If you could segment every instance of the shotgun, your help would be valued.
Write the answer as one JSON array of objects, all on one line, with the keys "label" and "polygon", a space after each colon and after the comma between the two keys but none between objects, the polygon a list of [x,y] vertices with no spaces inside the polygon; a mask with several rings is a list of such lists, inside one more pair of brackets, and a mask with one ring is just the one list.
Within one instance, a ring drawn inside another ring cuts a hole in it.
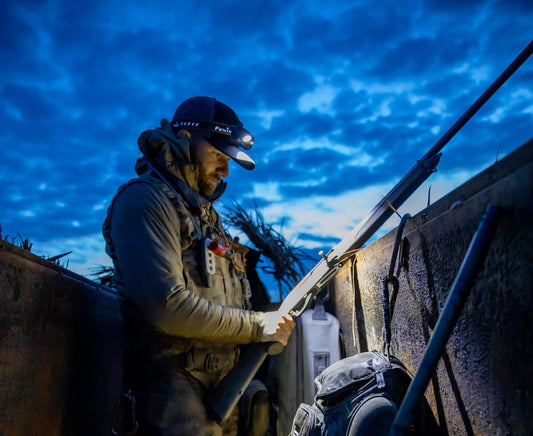
[{"label": "shotgun", "polygon": [[[440,151],[452,138],[527,59],[533,53],[533,40],[528,45],[490,86],[444,134],[414,166],[351,232],[326,254],[321,253],[322,258],[291,291],[283,301],[279,309],[280,313],[297,317],[309,306],[313,299],[336,274],[343,265],[344,261],[352,256],[353,251],[362,247],[392,214],[394,210],[399,208],[431,174],[435,172],[441,156]],[[249,347],[235,366],[215,387],[207,397],[208,408],[216,421],[220,423],[228,417],[268,354],[278,354],[284,347],[279,343],[255,343]]]}]

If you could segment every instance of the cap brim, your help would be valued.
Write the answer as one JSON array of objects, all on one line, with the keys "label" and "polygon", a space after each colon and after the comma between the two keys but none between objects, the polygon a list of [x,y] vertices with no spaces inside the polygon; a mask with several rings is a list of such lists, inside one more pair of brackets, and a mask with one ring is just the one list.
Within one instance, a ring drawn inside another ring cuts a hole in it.
[{"label": "cap brim", "polygon": [[245,153],[238,147],[230,144],[226,141],[220,141],[213,138],[209,138],[208,141],[216,148],[228,156],[245,169],[249,170],[253,170],[255,167],[255,162]]}]

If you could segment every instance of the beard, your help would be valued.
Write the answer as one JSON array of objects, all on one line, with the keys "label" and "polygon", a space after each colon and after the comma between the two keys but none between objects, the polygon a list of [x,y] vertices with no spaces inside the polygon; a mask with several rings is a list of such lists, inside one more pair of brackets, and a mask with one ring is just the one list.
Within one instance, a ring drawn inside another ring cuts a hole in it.
[{"label": "beard", "polygon": [[220,181],[215,175],[206,173],[201,170],[199,176],[198,183],[199,193],[205,198],[210,198],[214,193],[220,182]]}]

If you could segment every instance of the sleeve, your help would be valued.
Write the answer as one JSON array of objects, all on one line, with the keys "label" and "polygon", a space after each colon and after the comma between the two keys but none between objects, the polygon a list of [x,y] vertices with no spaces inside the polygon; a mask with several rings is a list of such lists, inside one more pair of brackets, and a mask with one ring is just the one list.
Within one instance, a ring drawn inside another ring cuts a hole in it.
[{"label": "sleeve", "polygon": [[116,198],[111,211],[111,236],[114,245],[116,266],[124,284],[124,296],[136,306],[142,317],[149,321],[154,327],[168,334],[199,340],[217,342],[247,343],[260,340],[262,331],[261,318],[257,313],[245,310],[227,307],[215,304],[199,296],[185,287],[181,250],[179,217],[170,200],[149,183],[139,182],[126,187]]}]

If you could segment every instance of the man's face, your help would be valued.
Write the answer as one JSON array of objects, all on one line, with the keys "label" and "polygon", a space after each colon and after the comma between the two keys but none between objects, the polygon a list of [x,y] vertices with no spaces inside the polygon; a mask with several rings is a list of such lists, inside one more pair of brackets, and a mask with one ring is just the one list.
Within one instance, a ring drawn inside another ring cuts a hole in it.
[{"label": "man's face", "polygon": [[198,182],[199,188],[199,192],[203,197],[208,198],[213,194],[222,177],[228,177],[229,171],[228,162],[230,158],[211,145],[205,138],[198,136],[192,137],[191,158],[193,163],[199,165],[199,177]]}]

